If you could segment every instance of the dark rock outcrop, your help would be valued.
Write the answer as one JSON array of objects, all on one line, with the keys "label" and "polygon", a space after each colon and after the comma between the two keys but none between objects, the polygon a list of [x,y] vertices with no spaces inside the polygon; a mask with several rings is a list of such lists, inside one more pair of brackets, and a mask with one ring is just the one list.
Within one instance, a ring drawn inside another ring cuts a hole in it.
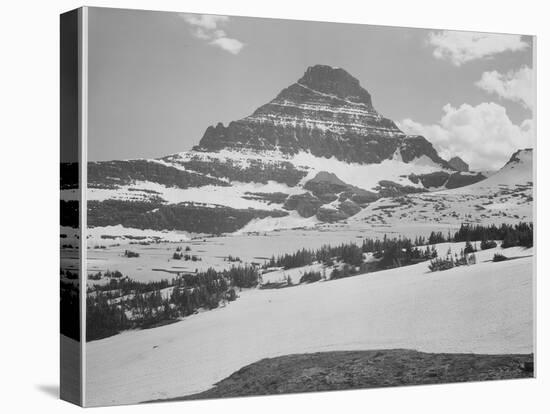
[{"label": "dark rock outcrop", "polygon": [[174,167],[165,165],[158,162],[147,160],[131,160],[127,161],[115,161],[93,162],[88,163],[88,186],[95,188],[115,188],[121,185],[128,185],[138,181],[150,181],[170,187],[177,187],[183,189],[208,185],[229,186],[230,184],[225,181],[210,177],[201,173],[190,171],[184,171]]},{"label": "dark rock outcrop", "polygon": [[424,187],[428,189],[433,188],[439,188],[445,185],[450,175],[448,172],[440,171],[437,172],[420,175],[411,174],[408,178],[415,183],[421,182]]},{"label": "dark rock outcrop", "polygon": [[369,93],[361,87],[359,81],[343,69],[324,65],[316,65],[308,68],[303,76],[298,82],[300,84],[319,92],[334,96],[341,99],[347,100],[351,102],[364,105],[369,109],[373,109],[371,97]]},{"label": "dark rock outcrop", "polygon": [[331,223],[334,222],[347,219],[350,216],[341,210],[327,207],[321,207],[318,211],[316,215],[317,219],[323,222]]},{"label": "dark rock outcrop", "polygon": [[203,205],[196,203],[164,204],[157,203],[115,200],[108,200],[104,201],[88,201],[88,223],[89,227],[116,225],[121,224],[125,227],[158,230],[174,230],[201,233],[219,234],[233,232],[241,228],[253,219],[269,217],[282,217],[288,215],[288,212],[277,210],[270,211],[250,209],[238,209],[222,206]]},{"label": "dark rock outcrop", "polygon": [[247,159],[246,166],[244,166],[237,161],[230,159],[221,160],[216,158],[212,158],[205,154],[196,152],[182,161],[178,156],[170,156],[163,158],[163,161],[179,165],[188,171],[219,178],[222,180],[265,183],[269,181],[274,181],[286,184],[289,186],[296,186],[303,177],[307,176],[307,171],[298,168],[290,162],[286,161],[281,161],[274,163],[264,163],[260,157]]},{"label": "dark rock outcrop", "polygon": [[371,202],[376,200],[379,197],[374,193],[346,183],[340,179],[334,174],[329,172],[321,171],[313,178],[304,184],[304,188],[312,192],[317,197],[327,203],[340,199],[340,201],[348,200],[352,200],[353,202],[364,206]]},{"label": "dark rock outcrop", "polygon": [[487,177],[481,173],[474,174],[458,172],[452,173],[443,171],[433,172],[433,173],[418,175],[412,174],[408,176],[409,180],[415,183],[421,182],[426,189],[435,189],[444,188],[451,189],[466,186],[481,181]]},{"label": "dark rock outcrop", "polygon": [[403,139],[399,147],[399,152],[404,162],[408,163],[423,156],[427,157],[437,164],[444,168],[449,168],[448,163],[440,157],[434,147],[427,139],[422,136],[408,136]]},{"label": "dark rock outcrop", "polygon": [[316,214],[320,206],[321,206],[325,203],[310,193],[303,193],[305,194],[292,195],[287,199],[283,207],[287,210],[296,210],[300,216],[308,218]]},{"label": "dark rock outcrop", "polygon": [[451,174],[446,184],[447,189],[452,189],[466,186],[486,179],[486,176],[480,173],[474,174],[462,174],[458,172],[457,173]]},{"label": "dark rock outcrop", "polygon": [[457,171],[462,172],[468,172],[469,170],[469,165],[459,157],[455,156],[448,161],[448,163],[451,167]]},{"label": "dark rock outcrop", "polygon": [[316,216],[318,220],[325,222],[334,222],[346,219],[360,212],[362,208],[357,204],[350,200],[346,200],[337,204],[337,206],[321,206],[318,210]]},{"label": "dark rock outcrop", "polygon": [[349,217],[353,216],[361,211],[361,207],[358,204],[351,200],[345,200],[339,204],[339,210],[341,211]]}]

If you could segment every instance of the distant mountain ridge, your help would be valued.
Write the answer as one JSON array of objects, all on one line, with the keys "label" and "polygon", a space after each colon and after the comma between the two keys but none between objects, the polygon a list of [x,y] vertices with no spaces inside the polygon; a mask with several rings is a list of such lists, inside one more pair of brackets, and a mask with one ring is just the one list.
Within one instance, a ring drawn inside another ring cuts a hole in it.
[{"label": "distant mountain ridge", "polygon": [[[343,69],[316,64],[308,69],[299,80],[283,90],[273,99],[243,119],[207,128],[198,146],[191,150],[156,159],[96,162],[88,163],[88,222],[91,227],[119,226],[163,231],[170,230],[215,234],[235,232],[259,221],[270,221],[280,228],[346,220],[364,210],[381,198],[459,188],[485,180],[486,176],[481,173],[462,171],[468,168],[456,159],[449,162],[441,158],[431,143],[425,137],[405,135],[393,121],[376,112],[370,93],[362,87],[359,81]],[[66,200],[70,203],[70,189],[66,189]]]}]

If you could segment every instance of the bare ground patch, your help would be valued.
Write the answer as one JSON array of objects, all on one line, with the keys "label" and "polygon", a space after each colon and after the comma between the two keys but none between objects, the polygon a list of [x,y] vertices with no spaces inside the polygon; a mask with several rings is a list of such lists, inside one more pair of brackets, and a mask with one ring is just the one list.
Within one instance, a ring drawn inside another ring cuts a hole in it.
[{"label": "bare ground patch", "polygon": [[395,349],[390,350],[356,351],[343,351],[288,355],[274,358],[264,359],[244,367],[206,391],[171,400],[221,398],[245,396],[370,388],[411,385],[526,378],[533,377],[533,354],[515,354],[499,355],[426,353],[410,350]]}]

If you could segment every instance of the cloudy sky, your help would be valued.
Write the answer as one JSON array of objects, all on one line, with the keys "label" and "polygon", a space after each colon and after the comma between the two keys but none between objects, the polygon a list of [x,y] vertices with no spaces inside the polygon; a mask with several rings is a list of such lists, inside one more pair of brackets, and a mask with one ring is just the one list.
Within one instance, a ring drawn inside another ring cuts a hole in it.
[{"label": "cloudy sky", "polygon": [[533,110],[534,106],[533,42],[530,36],[494,34],[281,20],[92,8],[89,14],[89,128],[89,160],[100,160],[156,157],[187,150],[198,143],[208,125],[244,118],[300,78],[309,65],[324,64],[341,67],[357,78],[372,95],[375,108],[383,115],[392,119],[407,133],[423,135],[431,141],[443,157],[460,156],[476,169],[499,168],[516,149],[534,146]]}]

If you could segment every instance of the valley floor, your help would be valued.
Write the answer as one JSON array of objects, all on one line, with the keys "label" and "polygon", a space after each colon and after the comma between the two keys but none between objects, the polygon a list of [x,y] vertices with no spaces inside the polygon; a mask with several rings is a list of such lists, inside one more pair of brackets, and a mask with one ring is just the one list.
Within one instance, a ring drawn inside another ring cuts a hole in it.
[{"label": "valley floor", "polygon": [[[137,281],[147,282],[173,278],[177,273],[204,271],[211,267],[217,270],[229,269],[234,264],[224,260],[230,255],[237,257],[248,263],[256,262],[262,264],[273,255],[277,256],[286,253],[292,253],[303,248],[310,249],[317,249],[327,244],[335,245],[352,242],[360,243],[363,237],[382,238],[386,235],[391,238],[400,236],[409,237],[421,236],[428,237],[431,231],[454,232],[460,227],[460,223],[446,224],[433,223],[427,224],[403,224],[396,226],[351,225],[344,223],[337,223],[305,229],[285,229],[278,231],[260,232],[212,237],[197,237],[180,241],[175,237],[182,236],[174,233],[163,234],[163,242],[158,243],[147,241],[142,244],[119,243],[97,237],[89,239],[88,260],[88,274],[117,270]],[[78,269],[78,253],[70,249],[62,249],[62,267],[69,269]],[[177,246],[190,247],[189,253],[200,257],[199,261],[172,260],[172,256]],[[123,256],[126,249],[139,253],[139,257],[129,259]],[[101,234],[100,229],[94,229],[95,236]],[[88,284],[99,283],[88,279]]]},{"label": "valley floor", "polygon": [[[262,290],[256,289],[241,292],[238,300],[224,307],[190,316],[179,322],[149,330],[129,331],[87,344],[87,405],[120,404],[187,396],[205,391],[243,367],[266,358],[321,352],[403,348],[436,353],[531,354],[533,349],[533,249],[515,248],[505,249],[505,256],[516,259],[497,263],[487,261],[494,253],[494,249],[479,252],[477,265],[459,267],[441,272],[429,272],[427,262],[405,267],[342,279],[297,286],[289,289]],[[444,252],[450,245],[443,244],[437,247]]]}]

